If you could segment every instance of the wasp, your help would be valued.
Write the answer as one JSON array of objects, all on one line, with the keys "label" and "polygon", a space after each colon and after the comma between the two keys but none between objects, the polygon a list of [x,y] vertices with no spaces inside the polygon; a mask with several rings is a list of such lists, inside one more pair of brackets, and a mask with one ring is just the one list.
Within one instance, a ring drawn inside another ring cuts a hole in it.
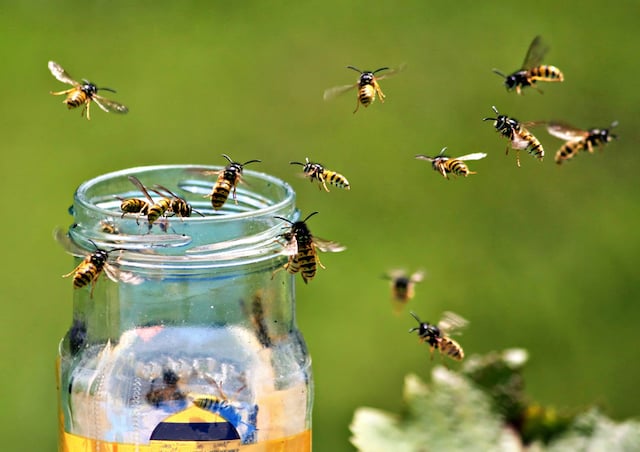
[{"label": "wasp", "polygon": [[428,342],[432,359],[434,350],[439,350],[442,355],[446,355],[455,360],[460,361],[464,358],[464,352],[461,346],[447,335],[454,334],[455,330],[460,329],[467,325],[467,321],[453,312],[445,312],[440,322],[436,325],[421,321],[415,313],[411,312],[410,313],[420,325],[410,329],[409,332],[417,331],[421,342]]},{"label": "wasp", "polygon": [[376,73],[391,69],[388,67],[382,67],[373,71],[363,71],[353,66],[345,66],[348,68],[360,73],[360,77],[355,84],[343,85],[330,88],[324,91],[323,97],[325,101],[335,97],[354,88],[358,88],[356,108],[353,113],[357,112],[361,103],[365,108],[375,101],[376,95],[379,97],[381,103],[384,103],[385,96],[380,87],[378,81],[391,76],[400,71],[402,67],[396,70],[392,70],[381,76],[376,77]]},{"label": "wasp", "polygon": [[293,222],[285,218],[276,216],[275,218],[283,220],[290,224],[290,229],[281,235],[286,241],[284,253],[289,256],[289,260],[282,268],[286,269],[290,274],[300,273],[305,284],[314,277],[318,266],[325,268],[320,261],[318,255],[317,250],[325,252],[340,252],[347,248],[336,242],[325,240],[312,235],[306,223],[307,220],[319,212],[311,212],[304,220]]},{"label": "wasp", "polygon": [[136,213],[136,223],[139,223],[139,217],[148,214],[149,208],[155,203],[151,202],[148,202],[142,199],[136,198],[126,198],[117,197],[121,202],[120,209],[122,213],[121,218],[122,218],[128,213]]},{"label": "wasp", "polygon": [[[509,118],[508,116],[500,114],[495,106],[491,106],[497,117],[493,118],[488,117],[482,119],[485,121],[490,120],[494,120],[494,126],[499,133],[511,141],[511,148],[516,150],[516,158],[517,166],[520,167],[519,150],[527,150],[529,154],[535,157],[542,163],[544,155],[544,150],[539,140],[532,134],[519,122],[514,118]],[[509,148],[507,145],[506,154],[508,154]]]},{"label": "wasp", "polygon": [[250,163],[261,162],[261,160],[250,160],[242,164],[235,162],[226,154],[221,154],[230,162],[222,170],[216,171],[197,171],[206,175],[218,175],[217,180],[212,189],[211,193],[204,196],[211,199],[211,203],[214,210],[221,209],[231,193],[237,206],[236,187],[241,181],[242,174],[245,166]]},{"label": "wasp", "polygon": [[443,155],[447,148],[445,146],[436,157],[431,157],[424,155],[416,155],[416,159],[431,161],[433,169],[439,172],[447,179],[448,179],[447,173],[451,173],[457,176],[462,176],[466,177],[470,174],[476,174],[476,172],[472,172],[464,162],[468,160],[478,160],[486,157],[487,153],[474,153],[455,158],[451,158]]},{"label": "wasp", "polygon": [[579,129],[564,123],[554,122],[547,123],[547,129],[550,134],[566,141],[566,143],[555,153],[555,161],[558,165],[574,157],[579,151],[587,151],[592,154],[595,146],[603,146],[614,139],[617,139],[617,135],[611,133],[610,130],[618,125],[618,121],[614,121],[608,128],[594,128],[587,130]]},{"label": "wasp", "polygon": [[384,277],[390,281],[391,289],[391,296],[395,309],[396,313],[399,313],[403,306],[414,297],[415,291],[415,284],[423,281],[425,275],[424,271],[417,271],[410,275],[409,275],[403,270],[396,269],[388,272]]},{"label": "wasp", "polygon": [[143,215],[146,215],[149,226],[151,229],[152,224],[162,217],[166,216],[166,212],[171,212],[172,200],[169,198],[163,197],[157,202],[155,202],[149,193],[146,187],[142,184],[138,178],[129,174],[128,178],[134,185],[140,189],[148,201],[146,209]]},{"label": "wasp", "polygon": [[319,163],[310,162],[308,158],[306,158],[306,163],[292,161],[289,163],[303,166],[303,173],[312,182],[316,180],[320,189],[324,188],[329,193],[326,183],[327,182],[339,188],[350,190],[350,185],[346,177],[334,171],[327,170],[324,166]]},{"label": "wasp", "polygon": [[251,321],[257,338],[263,347],[267,348],[271,347],[273,343],[269,331],[268,325],[265,314],[264,291],[259,289],[253,296],[251,303],[247,304],[244,300],[241,300],[241,306],[245,314]]},{"label": "wasp", "polygon": [[541,61],[549,49],[540,36],[536,36],[530,45],[521,69],[509,75],[507,75],[496,69],[492,71],[505,79],[504,83],[508,91],[515,89],[517,94],[521,94],[524,87],[531,86],[542,92],[535,85],[536,81],[555,82],[562,82],[564,79],[563,73],[557,67],[548,65],[540,65]]},{"label": "wasp", "polygon": [[100,221],[98,230],[103,233],[108,234],[119,234],[120,232],[116,225],[113,221],[108,219],[105,219]]},{"label": "wasp", "polygon": [[178,384],[180,378],[172,369],[167,368],[163,370],[162,379],[154,378],[151,382],[150,388],[145,397],[148,403],[158,408],[162,403],[170,401],[183,401],[187,396],[179,389]]},{"label": "wasp", "polygon": [[205,216],[202,213],[192,208],[192,206],[183,198],[177,195],[167,188],[161,185],[154,185],[152,191],[160,196],[169,200],[169,206],[167,211],[182,218],[191,216],[194,212],[201,216]]},{"label": "wasp", "polygon": [[62,102],[67,105],[69,109],[78,107],[83,104],[82,115],[86,114],[87,119],[90,120],[90,102],[95,102],[103,111],[123,114],[128,112],[128,108],[124,105],[101,96],[97,94],[99,90],[114,92],[115,90],[105,87],[98,88],[96,85],[85,79],[80,83],[75,80],[57,63],[53,61],[48,61],[48,67],[53,76],[58,80],[67,84],[73,85],[73,88],[57,92],[49,92],[53,95],[65,95],[68,97]]},{"label": "wasp", "polygon": [[100,276],[104,272],[114,283],[119,281],[132,284],[138,284],[142,282],[141,278],[129,272],[122,271],[116,266],[108,262],[110,254],[115,251],[122,251],[122,248],[114,248],[110,250],[101,249],[91,240],[88,241],[95,247],[95,251],[87,255],[82,249],[70,240],[69,236],[60,230],[56,230],[56,238],[68,252],[75,256],[84,258],[76,268],[62,277],[68,277],[73,276],[73,285],[75,289],[82,288],[90,284],[91,286],[90,296],[92,299],[95,286]]}]

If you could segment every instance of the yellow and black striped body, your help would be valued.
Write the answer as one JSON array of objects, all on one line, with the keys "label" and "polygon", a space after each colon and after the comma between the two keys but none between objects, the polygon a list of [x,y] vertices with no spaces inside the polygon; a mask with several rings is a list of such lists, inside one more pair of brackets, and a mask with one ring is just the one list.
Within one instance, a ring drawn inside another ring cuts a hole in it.
[{"label": "yellow and black striped body", "polygon": [[397,276],[392,281],[392,296],[394,300],[401,302],[406,302],[410,300],[414,296],[413,283],[408,276]]},{"label": "yellow and black striped body", "polygon": [[171,199],[167,198],[162,198],[160,201],[152,205],[148,209],[147,214],[147,219],[150,226],[161,217],[165,215],[167,211],[170,211],[171,207]]},{"label": "yellow and black striped body", "polygon": [[207,196],[211,198],[212,206],[214,210],[220,210],[228,198],[231,191],[233,190],[235,200],[235,188],[241,175],[233,170],[224,169],[219,175],[211,193]]},{"label": "yellow and black striped body", "polygon": [[309,178],[310,182],[317,181],[320,189],[324,188],[328,193],[329,191],[326,184],[327,182],[334,186],[348,190],[350,189],[350,185],[346,177],[341,174],[334,171],[328,170],[322,165],[319,163],[310,162],[308,158],[305,164],[297,162],[290,162],[290,163],[303,165],[303,171],[305,176]]},{"label": "yellow and black striped body", "polygon": [[[501,135],[510,140],[512,149],[516,150],[516,163],[520,167],[519,150],[525,150],[531,155],[535,157],[541,162],[544,156],[544,151],[542,145],[538,139],[532,134],[517,120],[504,115],[498,114],[496,118],[484,118],[484,120],[494,120],[494,126]],[[508,154],[509,147],[506,147],[506,153]],[[497,114],[497,109],[493,107],[494,110]]]},{"label": "yellow and black striped body", "polygon": [[602,129],[594,128],[585,133],[585,138],[569,141],[568,141],[555,153],[555,162],[558,164],[562,164],[563,162],[572,158],[581,151],[586,151],[593,154],[594,147],[603,146],[617,137],[610,133],[609,129]]},{"label": "yellow and black striped body", "polygon": [[201,396],[193,399],[193,404],[198,407],[215,413],[219,413],[221,409],[226,408],[230,403],[225,399],[214,396]]},{"label": "yellow and black striped body", "polygon": [[446,178],[448,173],[452,173],[457,176],[462,176],[466,177],[470,174],[476,174],[476,172],[470,171],[467,165],[463,161],[458,159],[440,156],[441,157],[435,157],[432,162],[433,169],[439,172]]},{"label": "yellow and black striped body", "polygon": [[297,248],[297,252],[289,257],[289,261],[285,264],[285,268],[289,273],[294,274],[300,272],[303,280],[306,283],[315,277],[319,261],[316,247],[313,241],[313,238],[304,220],[292,223],[290,231],[282,235],[289,242],[295,241]]},{"label": "yellow and black striped body", "polygon": [[170,201],[169,211],[176,215],[180,217],[190,217],[192,213],[192,208],[190,204],[185,200],[181,198],[172,198]]},{"label": "yellow and black striped body", "polygon": [[564,81],[563,73],[557,67],[548,65],[540,65],[527,70],[520,70],[510,75],[505,78],[505,85],[508,91],[515,89],[518,94],[522,94],[522,89],[531,86],[535,87],[535,83],[538,81],[551,82],[560,82]]},{"label": "yellow and black striped body", "polygon": [[236,188],[241,181],[244,166],[250,163],[259,162],[261,160],[250,160],[242,164],[234,161],[226,154],[222,154],[229,162],[223,170],[219,171],[217,180],[210,194],[205,196],[210,198],[213,209],[218,210],[222,207],[228,198],[231,191],[235,202],[237,205]]},{"label": "yellow and black striped body", "polygon": [[109,253],[108,251],[100,249],[96,249],[96,251],[86,256],[80,264],[72,271],[62,276],[65,277],[73,276],[73,284],[74,288],[79,289],[91,284],[91,298],[92,296],[95,285],[100,275],[106,266]]},{"label": "yellow and black striped body", "polygon": [[121,199],[120,210],[123,212],[122,215],[123,218],[127,213],[135,213],[139,215],[147,215],[150,205],[147,201],[141,199],[135,198],[130,198],[126,199]]},{"label": "yellow and black striped body", "polygon": [[539,65],[541,66],[534,67],[529,70],[528,73],[530,84],[533,85],[536,81],[555,82],[560,82],[564,81],[564,76],[560,69],[554,66],[548,65]]},{"label": "yellow and black striped body", "polygon": [[454,360],[461,361],[464,357],[464,352],[460,345],[455,341],[445,336],[439,337],[438,345],[434,348],[439,348],[441,353],[448,356]]},{"label": "yellow and black striped body", "polygon": [[365,108],[375,101],[376,95],[380,98],[380,102],[384,103],[385,96],[380,87],[374,74],[380,71],[390,69],[386,67],[378,69],[374,71],[362,71],[352,66],[347,67],[361,73],[357,84],[358,88],[356,109],[353,111],[356,113],[361,103]]},{"label": "yellow and black striped body", "polygon": [[98,88],[94,84],[89,82],[85,82],[67,91],[67,98],[62,102],[67,105],[69,109],[76,108],[82,105],[86,108],[93,98],[94,95],[97,94]]}]

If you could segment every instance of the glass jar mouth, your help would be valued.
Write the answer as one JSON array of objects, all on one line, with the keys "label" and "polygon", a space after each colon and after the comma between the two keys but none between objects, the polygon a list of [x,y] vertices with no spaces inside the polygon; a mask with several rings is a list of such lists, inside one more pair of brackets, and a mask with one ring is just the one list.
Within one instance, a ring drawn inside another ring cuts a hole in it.
[{"label": "glass jar mouth", "polygon": [[[275,216],[294,219],[299,215],[295,207],[295,193],[290,185],[282,180],[262,172],[243,170],[241,182],[230,188],[225,204],[219,209],[215,209],[209,196],[216,185],[218,174],[224,167],[200,165],[157,165],[131,168],[105,174],[82,183],[76,191],[71,212],[76,223],[69,229],[69,238],[86,253],[100,249],[121,251],[118,257],[120,264],[135,267],[196,267],[207,268],[211,266],[232,265],[238,261],[267,259],[283,251],[281,236],[286,225]],[[138,199],[148,203],[160,201],[163,197],[152,189],[158,186],[168,189],[191,205],[194,210],[189,217],[163,215],[151,224],[147,215],[123,214],[119,207],[125,199]],[[130,176],[135,176],[148,189],[151,199],[146,198],[140,189],[131,182]]]}]

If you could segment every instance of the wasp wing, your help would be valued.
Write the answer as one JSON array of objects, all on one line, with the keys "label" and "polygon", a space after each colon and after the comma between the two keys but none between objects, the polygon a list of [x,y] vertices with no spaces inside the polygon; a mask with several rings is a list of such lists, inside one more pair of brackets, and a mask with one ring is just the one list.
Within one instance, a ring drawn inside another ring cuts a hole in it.
[{"label": "wasp wing", "polygon": [[91,97],[91,98],[103,111],[108,112],[112,112],[121,114],[125,114],[130,110],[124,105],[119,103],[105,98],[96,94]]},{"label": "wasp wing", "polygon": [[425,276],[425,272],[421,270],[420,270],[413,273],[410,278],[410,281],[414,283],[417,283],[422,282]]},{"label": "wasp wing", "polygon": [[342,85],[333,87],[325,90],[323,96],[323,100],[327,101],[336,97],[339,95],[344,93],[358,86],[358,83],[354,83],[356,84]]},{"label": "wasp wing", "polygon": [[547,129],[548,133],[556,137],[566,141],[575,141],[580,140],[584,138],[588,135],[588,131],[583,130],[575,127],[566,123],[561,122],[557,121],[552,121],[547,124]]},{"label": "wasp wing", "polygon": [[54,237],[57,242],[70,254],[76,257],[84,258],[91,253],[84,249],[74,242],[66,231],[59,227],[54,230]]},{"label": "wasp wing", "polygon": [[48,67],[53,76],[58,80],[64,83],[70,84],[76,86],[81,84],[75,80],[57,63],[53,61],[48,61]]},{"label": "wasp wing", "polygon": [[328,252],[340,252],[346,249],[346,246],[342,245],[337,242],[331,241],[316,237],[313,237],[313,243],[319,251]]},{"label": "wasp wing", "polygon": [[136,187],[140,189],[147,199],[151,204],[151,205],[155,205],[155,202],[148,192],[146,188],[141,182],[138,178],[132,175],[128,176],[129,181],[133,183]]},{"label": "wasp wing", "polygon": [[456,157],[455,160],[461,160],[463,161],[468,160],[478,160],[486,157],[488,155],[485,153],[471,153],[473,154],[468,154],[460,157]]},{"label": "wasp wing", "polygon": [[121,282],[129,284],[137,285],[142,283],[144,278],[131,272],[121,270],[117,265],[107,263],[104,267],[104,272],[112,281],[117,282]]},{"label": "wasp wing", "polygon": [[523,64],[522,69],[527,70],[540,65],[545,54],[548,52],[549,48],[543,41],[541,36],[536,36],[530,45]]},{"label": "wasp wing", "polygon": [[282,251],[282,254],[289,256],[294,256],[298,254],[298,246],[296,238],[290,233],[286,233],[282,235],[286,240],[286,242]]},{"label": "wasp wing", "polygon": [[469,322],[465,319],[457,314],[450,311],[445,311],[443,314],[441,319],[438,323],[438,327],[444,334],[449,335],[457,333],[459,334],[461,329],[465,328]]},{"label": "wasp wing", "polygon": [[531,142],[527,140],[522,138],[519,134],[515,133],[511,141],[511,145],[513,149],[518,150],[525,150],[529,147],[531,146]]},{"label": "wasp wing", "polygon": [[402,64],[396,68],[389,70],[383,74],[379,76],[376,76],[376,80],[380,81],[381,80],[394,76],[403,71],[406,67],[406,63]]}]

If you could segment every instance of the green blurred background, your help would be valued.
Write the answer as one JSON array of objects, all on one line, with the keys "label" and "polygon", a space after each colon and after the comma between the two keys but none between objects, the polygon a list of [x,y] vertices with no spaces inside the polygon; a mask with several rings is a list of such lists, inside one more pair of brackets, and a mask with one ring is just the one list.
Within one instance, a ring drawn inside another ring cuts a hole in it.
[{"label": "green blurred background", "polygon": [[[348,427],[355,407],[366,405],[399,411],[403,376],[410,371],[427,378],[431,367],[427,349],[406,331],[416,323],[408,314],[393,316],[384,272],[390,268],[425,269],[428,274],[410,307],[426,320],[436,321],[443,310],[454,310],[472,322],[460,341],[468,355],[515,346],[529,349],[528,390],[540,403],[582,408],[596,402],[617,420],[639,414],[637,327],[639,314],[638,251],[640,245],[638,91],[640,35],[636,30],[640,7],[636,1],[439,2],[413,1],[84,2],[67,0],[58,2],[3,2],[0,12],[3,174],[4,216],[0,234],[5,262],[0,289],[3,306],[0,423],[4,450],[56,450],[56,414],[54,367],[57,343],[71,323],[72,287],[61,277],[74,263],[51,238],[54,227],[71,223],[67,210],[77,185],[98,175],[132,166],[168,163],[223,164],[223,151],[237,160],[262,159],[254,168],[279,176],[294,185],[302,212],[320,211],[310,225],[314,234],[348,245],[348,252],[321,257],[326,267],[307,287],[298,280],[298,319],[313,358],[316,387],[313,421],[315,450],[351,450]],[[551,158],[562,142],[537,129],[548,155],[542,165],[523,152],[521,169],[504,152],[506,143],[482,117],[492,116],[491,105],[521,120],[561,119],[582,127],[607,126],[617,118],[619,140],[593,155],[581,155],[559,168]],[[51,58],[75,76],[118,89],[113,98],[131,107],[128,116],[108,115],[93,106],[91,122],[81,118],[79,110],[68,111],[49,91],[65,89],[46,69]],[[492,68],[508,72],[519,69],[530,41],[541,33],[552,46],[544,62],[561,67],[567,80],[561,84],[543,84],[544,96],[530,89],[523,96],[507,93]],[[325,104],[323,89],[357,80],[346,64],[368,69],[407,63],[406,71],[381,83],[388,100],[354,114],[355,90]],[[484,151],[489,158],[469,164],[479,174],[447,182],[414,154],[436,154],[445,145],[453,155]],[[308,156],[349,177],[353,190],[324,193],[298,176],[288,161]]]}]

